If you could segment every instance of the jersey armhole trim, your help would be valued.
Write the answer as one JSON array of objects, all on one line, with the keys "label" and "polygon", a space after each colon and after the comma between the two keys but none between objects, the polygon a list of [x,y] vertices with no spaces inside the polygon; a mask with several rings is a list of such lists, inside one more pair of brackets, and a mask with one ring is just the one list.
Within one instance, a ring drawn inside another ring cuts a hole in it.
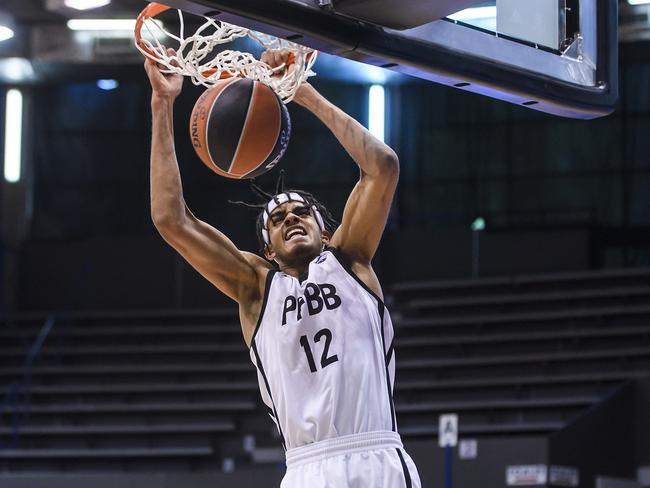
[{"label": "jersey armhole trim", "polygon": [[326,250],[331,252],[337,261],[348,274],[378,302],[378,305],[382,308],[384,307],[384,303],[382,299],[361,280],[351,268],[347,263],[343,257],[338,249],[334,247],[327,247]]},{"label": "jersey armhole trim", "polygon": [[338,249],[334,247],[327,247],[326,250],[330,251],[337,261],[346,272],[365,290],[377,301],[377,309],[380,320],[380,329],[383,354],[383,358],[385,362],[386,381],[388,397],[391,413],[392,432],[397,432],[395,411],[392,393],[393,389],[390,382],[389,363],[386,359],[387,352],[386,347],[384,329],[384,324],[386,307],[382,299],[365,284],[352,270],[348,265]]},{"label": "jersey armhole trim", "polygon": [[262,303],[260,311],[258,318],[251,340],[251,345],[249,349],[253,346],[256,335],[263,319],[268,300],[269,295],[272,281],[274,276],[277,271],[274,269],[269,269],[266,276],[265,281],[264,294]]}]

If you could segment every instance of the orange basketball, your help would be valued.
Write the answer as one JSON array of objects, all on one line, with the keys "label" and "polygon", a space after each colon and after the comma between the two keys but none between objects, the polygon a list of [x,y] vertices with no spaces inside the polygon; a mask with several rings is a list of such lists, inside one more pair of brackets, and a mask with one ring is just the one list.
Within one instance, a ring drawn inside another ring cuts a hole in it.
[{"label": "orange basketball", "polygon": [[290,118],[286,107],[272,89],[262,83],[245,78],[231,78],[220,81],[213,87],[205,91],[196,103],[191,116],[190,131],[193,146],[200,159],[211,169],[219,175],[236,179],[257,177],[275,166],[284,154],[288,144],[291,128]]}]

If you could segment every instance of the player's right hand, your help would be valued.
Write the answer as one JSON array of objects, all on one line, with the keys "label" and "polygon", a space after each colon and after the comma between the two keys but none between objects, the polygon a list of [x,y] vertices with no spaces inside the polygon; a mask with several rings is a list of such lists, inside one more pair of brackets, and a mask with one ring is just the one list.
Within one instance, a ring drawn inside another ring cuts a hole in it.
[{"label": "player's right hand", "polygon": [[262,53],[260,60],[271,68],[277,70],[271,77],[276,79],[282,77],[286,74],[290,75],[295,69],[294,61],[289,62],[292,58],[292,52],[287,49],[281,49],[277,50],[273,49],[269,49]]},{"label": "player's right hand", "polygon": [[[147,58],[145,61],[144,66],[146,72],[149,78],[153,91],[152,96],[175,99],[182,92],[183,79],[182,75],[175,73],[162,73],[161,70],[162,66],[151,59]],[[168,49],[168,54],[171,55],[175,53],[173,49]]]}]

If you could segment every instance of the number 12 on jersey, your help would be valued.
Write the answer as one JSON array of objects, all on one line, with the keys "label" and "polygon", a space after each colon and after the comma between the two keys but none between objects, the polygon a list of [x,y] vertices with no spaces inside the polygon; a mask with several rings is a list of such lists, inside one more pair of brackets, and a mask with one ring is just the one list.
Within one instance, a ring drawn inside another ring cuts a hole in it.
[{"label": "number 12 on jersey", "polygon": [[[338,358],[336,354],[328,357],[329,349],[332,339],[332,334],[330,330],[325,328],[317,332],[314,337],[314,342],[319,342],[323,336],[325,338],[325,342],[321,356],[320,363],[322,369],[331,364],[338,361]],[[308,337],[304,334],[300,339],[300,344],[303,348],[311,371],[313,373],[317,372],[317,367],[315,363]]]}]

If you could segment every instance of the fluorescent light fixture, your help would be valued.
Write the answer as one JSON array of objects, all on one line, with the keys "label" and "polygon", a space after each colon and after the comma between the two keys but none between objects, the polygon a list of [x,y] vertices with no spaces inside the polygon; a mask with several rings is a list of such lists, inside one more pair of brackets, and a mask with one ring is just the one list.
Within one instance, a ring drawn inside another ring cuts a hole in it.
[{"label": "fluorescent light fixture", "polygon": [[83,11],[85,10],[89,10],[105,6],[111,3],[111,0],[64,0],[64,5],[70,8]]},{"label": "fluorescent light fixture", "polygon": [[348,60],[344,58],[340,58],[349,64],[343,69],[348,69],[356,71],[354,75],[361,79],[364,83],[378,84],[382,84],[386,82],[393,73],[386,69],[353,61]]},{"label": "fluorescent light fixture", "polygon": [[385,97],[384,86],[376,84],[370,87],[369,91],[368,128],[371,133],[372,134],[381,141],[384,142],[385,134]]},{"label": "fluorescent light fixture", "polygon": [[116,89],[119,85],[118,81],[113,79],[102,79],[98,80],[96,84],[97,84],[98,88],[108,91]]},{"label": "fluorescent light fixture", "polygon": [[650,0],[628,0],[628,3],[631,5],[641,5],[650,4]]},{"label": "fluorescent light fixture", "polygon": [[487,19],[496,18],[497,12],[496,6],[485,6],[483,7],[478,7],[465,9],[450,15],[446,17],[453,20],[465,22],[475,20],[482,20]]},{"label": "fluorescent light fixture", "polygon": [[0,42],[10,39],[15,36],[14,35],[14,31],[9,27],[4,25],[0,25]]},{"label": "fluorescent light fixture", "polygon": [[7,40],[15,36],[15,31],[14,33],[15,26],[15,22],[13,17],[9,14],[4,11],[0,11],[0,42]]},{"label": "fluorescent light fixture", "polygon": [[133,32],[135,28],[136,20],[134,19],[69,19],[66,26],[71,30],[76,31],[128,31]]},{"label": "fluorescent light fixture", "polygon": [[28,59],[15,57],[11,57],[9,58],[0,59],[0,83],[21,83],[27,81],[31,81],[36,79],[36,74],[32,65]]},{"label": "fluorescent light fixture", "polygon": [[22,137],[23,103],[23,96],[21,91],[17,89],[9,89],[6,94],[5,115],[4,161],[4,177],[7,182],[14,183],[20,181],[22,158]]}]

